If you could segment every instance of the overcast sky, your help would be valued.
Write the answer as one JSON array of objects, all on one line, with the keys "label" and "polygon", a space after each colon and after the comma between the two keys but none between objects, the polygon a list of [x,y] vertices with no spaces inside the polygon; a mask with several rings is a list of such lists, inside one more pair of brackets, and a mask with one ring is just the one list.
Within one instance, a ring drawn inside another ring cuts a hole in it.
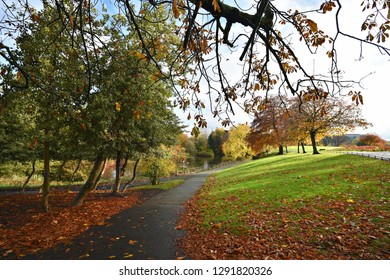
[{"label": "overcast sky", "polygon": [[[359,60],[360,54],[360,43],[351,39],[340,37],[337,44],[339,64],[340,68],[345,71],[345,78],[357,80],[367,76],[362,82],[363,88],[356,88],[356,90],[361,90],[364,96],[363,115],[374,126],[366,130],[358,129],[351,132],[362,133],[375,133],[385,139],[390,140],[390,92],[387,82],[390,78],[390,61],[388,56],[381,55],[376,48],[367,45],[363,47],[363,60]],[[360,6],[361,1],[354,1],[342,0],[343,9],[341,14],[340,27],[344,32],[364,38],[367,34],[361,32],[361,25],[365,17]],[[280,9],[296,8],[301,11],[308,10],[319,7],[324,1],[320,0],[298,0],[292,1],[276,0],[272,3]],[[330,13],[328,16],[312,14],[308,17],[318,22],[319,28],[323,30],[332,38],[335,34],[334,13]],[[324,54],[326,50],[325,49],[316,57],[305,57],[304,63],[308,65],[315,65],[312,70],[319,72],[329,65]],[[228,66],[231,70],[226,70],[231,76],[233,80],[237,70],[238,54],[229,54],[230,58]],[[252,120],[245,113],[237,109],[232,119],[235,124],[249,122]],[[212,118],[211,113],[205,111],[208,122],[208,132],[221,126],[218,120]],[[193,125],[194,121],[187,121],[188,112],[184,113],[177,109],[177,114],[182,118],[184,123],[190,126],[189,131]],[[390,39],[384,46],[390,48]],[[253,2],[248,0],[246,7]],[[234,28],[243,28],[236,24]],[[245,7],[243,1],[239,2]]]}]

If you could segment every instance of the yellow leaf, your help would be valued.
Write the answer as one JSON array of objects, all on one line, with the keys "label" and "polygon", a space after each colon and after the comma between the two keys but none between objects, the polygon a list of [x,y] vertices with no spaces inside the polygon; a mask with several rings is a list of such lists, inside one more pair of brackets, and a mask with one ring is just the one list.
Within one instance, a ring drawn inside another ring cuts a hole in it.
[{"label": "yellow leaf", "polygon": [[109,259],[113,259],[117,257],[114,255],[108,257]]},{"label": "yellow leaf", "polygon": [[121,105],[118,101],[117,103],[116,101],[115,106],[116,111],[120,112],[121,108]]},{"label": "yellow leaf", "polygon": [[123,255],[123,258],[130,258],[134,257],[134,255],[130,253],[128,254]]},{"label": "yellow leaf", "polygon": [[347,202],[350,203],[354,203],[354,200],[352,199],[347,199]]}]

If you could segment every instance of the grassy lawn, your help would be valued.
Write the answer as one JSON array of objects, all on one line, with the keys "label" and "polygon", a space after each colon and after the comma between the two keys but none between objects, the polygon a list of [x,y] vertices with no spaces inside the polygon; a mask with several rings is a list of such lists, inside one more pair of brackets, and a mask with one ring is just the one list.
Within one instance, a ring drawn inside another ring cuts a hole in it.
[{"label": "grassy lawn", "polygon": [[[190,232],[198,230],[202,235],[189,237],[202,239],[203,243],[212,246],[203,252],[194,252],[193,258],[293,258],[316,259],[320,258],[365,259],[390,258],[390,206],[389,201],[390,179],[390,165],[386,162],[350,155],[325,153],[320,155],[291,154],[266,158],[254,161],[222,171],[211,177],[195,199],[187,207],[194,217],[191,221],[184,221]],[[235,250],[223,247],[223,241],[233,247],[245,244],[245,250]],[[221,237],[221,248],[213,247]],[[215,256],[211,256],[205,252],[216,252]],[[207,238],[215,240],[208,244]],[[225,240],[229,234],[230,240]]]}]

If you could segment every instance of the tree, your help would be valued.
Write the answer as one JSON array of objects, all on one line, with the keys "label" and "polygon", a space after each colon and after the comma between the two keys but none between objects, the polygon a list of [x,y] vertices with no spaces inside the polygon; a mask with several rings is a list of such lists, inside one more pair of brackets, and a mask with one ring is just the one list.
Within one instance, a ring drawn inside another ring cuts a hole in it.
[{"label": "tree", "polygon": [[359,146],[375,146],[383,148],[384,147],[387,145],[387,141],[383,139],[377,135],[373,134],[367,134],[363,136],[362,136],[357,139],[356,145]]},{"label": "tree", "polygon": [[146,171],[145,172],[151,181],[152,185],[156,185],[160,183],[160,178],[164,177],[168,177],[168,176],[176,171],[176,162],[173,154],[173,150],[166,147],[162,145],[161,147],[155,149],[151,149],[148,154],[146,163],[144,167]]},{"label": "tree", "polygon": [[216,128],[208,137],[208,145],[210,148],[214,153],[214,155],[223,156],[223,151],[222,146],[226,141],[228,137],[228,133],[222,128]]},{"label": "tree", "polygon": [[295,113],[295,121],[299,123],[299,127],[303,130],[309,133],[313,149],[313,154],[319,154],[317,147],[316,137],[321,134],[324,135],[340,135],[357,127],[368,127],[370,124],[362,117],[360,108],[356,104],[340,99],[336,99],[323,90],[321,90],[319,95],[316,89],[310,87],[307,91],[303,92],[300,98],[295,98],[291,106],[290,111]]},{"label": "tree", "polygon": [[[360,44],[376,47],[381,53],[389,57],[390,49],[384,46],[388,39],[390,7],[388,0],[365,0],[356,4],[361,6],[362,12],[361,35],[352,35],[347,33],[339,18],[351,15],[341,0],[325,0],[321,3],[316,3],[306,11],[277,7],[284,2],[274,3],[268,0],[254,1],[252,5],[245,7],[231,5],[219,0],[188,1],[178,0],[150,0],[148,6],[140,5],[138,1],[118,0],[110,5],[110,10],[117,10],[113,14],[123,14],[126,18],[128,31],[133,33],[142,49],[139,55],[145,58],[159,70],[160,76],[165,78],[177,86],[178,105],[185,109],[192,105],[198,110],[194,117],[198,127],[204,127],[206,122],[202,112],[205,106],[200,97],[200,85],[202,81],[209,87],[204,91],[210,96],[210,109],[221,119],[223,126],[231,123],[229,116],[234,113],[233,104],[243,97],[246,111],[256,109],[259,103],[259,97],[273,90],[277,90],[281,94],[288,92],[295,95],[307,87],[332,89],[332,93],[337,94],[344,88],[349,88],[352,84],[359,86],[359,78],[354,83],[349,80],[344,80],[338,65],[338,43],[341,38],[348,38]],[[61,0],[57,1],[41,0],[45,6],[50,4],[62,25],[61,33],[79,35],[87,60],[86,72],[89,78],[86,87],[90,94],[93,90],[91,62],[105,44],[90,17],[95,17],[93,11],[103,11],[105,1],[79,1]],[[18,47],[12,48],[12,37],[23,30],[28,30],[30,21],[40,21],[40,16],[29,1],[15,0],[13,5],[3,5],[4,14],[0,23],[2,30],[1,35],[10,37],[1,43],[1,55],[6,62],[2,76],[18,71],[24,83],[12,84],[13,87],[27,87],[31,84],[32,74],[14,57]],[[150,31],[173,22],[178,26],[176,32],[180,37],[181,45],[174,50],[162,48],[171,38],[166,36],[156,41],[156,34]],[[243,73],[233,81],[225,75],[224,66],[230,58],[224,58],[223,53],[239,51],[239,59],[243,68],[235,73]],[[321,73],[312,76],[312,66],[303,63],[303,58],[316,54],[328,59],[328,67],[324,67]],[[332,37],[320,29],[315,17],[321,16],[334,23],[334,32]],[[169,15],[163,20],[151,20],[144,14],[157,8],[169,11]],[[159,56],[176,52],[176,58],[170,61],[160,60]],[[71,45],[76,48],[81,45],[76,36],[70,36]],[[192,77],[187,76],[186,69],[191,69]],[[123,26],[117,26],[118,32],[124,32]],[[74,6],[67,5],[70,1]]]},{"label": "tree", "polygon": [[251,145],[252,148],[255,153],[260,154],[264,149],[266,147],[270,146],[279,148],[279,154],[283,154],[283,148],[291,138],[291,130],[289,130],[291,123],[289,120],[289,116],[286,101],[278,96],[272,96],[262,102],[259,106],[251,125],[251,129],[248,135],[248,141]]},{"label": "tree", "polygon": [[253,154],[252,150],[249,145],[247,141],[247,137],[250,130],[249,126],[245,124],[241,124],[236,127],[229,130],[228,138],[222,146],[223,152],[226,157],[234,160],[239,159],[250,158]]},{"label": "tree", "polygon": [[[13,59],[17,60],[19,65],[23,65],[23,71],[28,72],[32,84],[21,92],[16,90],[16,85],[23,85],[23,76],[21,68],[14,76],[9,71],[4,88],[4,94],[11,94],[20,99],[27,98],[29,102],[30,113],[35,129],[34,137],[37,145],[41,146],[42,153],[41,157],[44,163],[42,207],[44,211],[49,211],[49,190],[51,178],[50,160],[59,156],[59,143],[65,141],[69,136],[66,129],[71,113],[80,101],[83,90],[79,91],[86,82],[82,75],[84,66],[83,56],[71,43],[70,36],[73,36],[74,42],[80,42],[77,34],[70,34],[62,33],[62,22],[56,16],[56,12],[49,6],[45,6],[38,12],[31,8],[31,12],[35,15],[17,35],[15,42],[19,48]],[[72,7],[71,2],[66,2],[67,9]]]}]

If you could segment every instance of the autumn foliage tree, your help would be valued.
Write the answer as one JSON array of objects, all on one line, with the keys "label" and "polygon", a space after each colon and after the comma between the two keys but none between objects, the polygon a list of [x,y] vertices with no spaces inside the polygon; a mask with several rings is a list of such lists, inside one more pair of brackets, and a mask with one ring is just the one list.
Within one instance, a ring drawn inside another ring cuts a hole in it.
[{"label": "autumn foliage tree", "polygon": [[376,146],[382,148],[384,148],[387,144],[386,140],[383,139],[377,135],[373,134],[367,134],[363,136],[362,136],[357,139],[356,145],[359,146]]},{"label": "autumn foliage tree", "polygon": [[223,143],[222,148],[223,152],[226,157],[234,160],[239,159],[243,159],[251,157],[253,154],[252,150],[247,140],[247,137],[250,130],[249,126],[245,124],[241,124],[231,129],[228,134],[228,139]]},{"label": "autumn foliage tree", "polygon": [[255,113],[254,119],[251,125],[251,129],[247,138],[251,146],[255,153],[259,154],[267,147],[279,147],[279,154],[283,154],[283,148],[288,142],[291,137],[290,130],[289,131],[290,126],[288,109],[286,106],[286,100],[281,99],[279,96],[273,96],[262,101]]},{"label": "autumn foliage tree", "polygon": [[317,143],[317,139],[319,135],[340,135],[357,127],[366,127],[370,125],[361,115],[361,109],[354,103],[348,102],[348,100],[337,99],[332,97],[326,92],[322,90],[318,91],[313,88],[302,92],[298,98],[282,99],[278,96],[273,96],[264,101],[259,107],[251,126],[251,130],[248,136],[248,140],[256,153],[260,153],[266,146],[279,146],[279,154],[283,154],[283,146],[287,144],[296,143],[302,144],[306,139],[310,138],[313,149],[313,154],[318,154]]},{"label": "autumn foliage tree", "polygon": [[354,103],[341,99],[337,99],[331,96],[325,90],[317,90],[313,88],[310,88],[302,93],[299,98],[293,99],[289,111],[294,115],[294,119],[300,129],[306,132],[310,137],[313,149],[313,154],[318,154],[319,152],[317,148],[317,135],[340,135],[357,127],[368,127],[370,124],[362,117],[360,108]]}]

